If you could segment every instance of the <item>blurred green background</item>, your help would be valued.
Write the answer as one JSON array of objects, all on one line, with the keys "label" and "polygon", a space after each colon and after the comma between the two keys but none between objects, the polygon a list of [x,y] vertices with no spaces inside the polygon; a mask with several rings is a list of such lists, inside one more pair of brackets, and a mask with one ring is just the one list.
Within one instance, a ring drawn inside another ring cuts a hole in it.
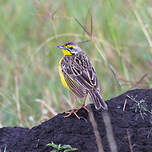
[{"label": "blurred green background", "polygon": [[[68,92],[61,84],[58,73],[57,64],[63,54],[56,46],[65,42],[70,41],[78,42],[91,39],[89,42],[83,43],[80,45],[90,58],[96,69],[102,90],[102,94],[105,100],[112,98],[128,90],[136,88],[148,88],[152,87],[152,1],[150,0],[94,0],[25,0],[1,0],[0,3],[0,126],[12,126],[16,125],[21,126],[31,127],[39,123],[52,117],[56,114],[67,110],[71,108],[72,104],[69,97]],[[76,21],[74,18],[78,19],[88,31],[91,31],[91,15],[92,17],[92,29],[93,33],[92,40]]]}]

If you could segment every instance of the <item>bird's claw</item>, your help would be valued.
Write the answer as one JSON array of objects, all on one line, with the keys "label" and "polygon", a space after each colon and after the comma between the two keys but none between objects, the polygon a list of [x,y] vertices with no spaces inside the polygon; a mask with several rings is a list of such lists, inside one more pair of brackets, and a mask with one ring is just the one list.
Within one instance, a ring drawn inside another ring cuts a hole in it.
[{"label": "bird's claw", "polygon": [[89,112],[89,111],[86,106],[82,105],[81,107],[75,109],[71,109],[73,110],[71,111],[64,112],[68,115],[64,116],[64,118],[67,118],[73,114],[79,119],[81,118],[77,115],[77,113],[78,111],[83,108],[84,109],[88,112]]}]

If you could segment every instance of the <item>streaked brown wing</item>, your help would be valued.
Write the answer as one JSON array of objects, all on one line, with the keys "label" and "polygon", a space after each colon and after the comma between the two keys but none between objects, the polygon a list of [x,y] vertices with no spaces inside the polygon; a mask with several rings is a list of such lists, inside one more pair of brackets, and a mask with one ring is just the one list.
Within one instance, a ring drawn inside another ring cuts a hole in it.
[{"label": "streaked brown wing", "polygon": [[[80,91],[82,87],[86,90],[90,90],[98,88],[98,82],[97,78],[96,73],[90,61],[87,56],[86,57],[84,53],[80,54],[79,54],[73,57],[71,55],[71,60],[70,57],[65,57],[65,61],[64,64],[66,64],[66,68],[63,68],[63,73],[67,74],[64,76],[68,78],[65,78],[67,84],[71,86],[76,86],[77,93],[80,88]],[[73,87],[73,91],[74,90],[76,89]],[[71,83],[72,80],[74,84]],[[81,86],[81,88],[78,87]]]},{"label": "streaked brown wing", "polygon": [[80,75],[75,78],[77,81],[78,82],[80,82],[86,89],[90,90],[96,88],[97,88],[97,83],[98,85],[97,80],[97,78],[95,73],[91,72],[91,70],[85,69],[87,70],[83,70],[81,75]]},{"label": "streaked brown wing", "polygon": [[65,73],[64,72],[64,77],[66,82],[70,89],[77,97],[82,98],[85,96],[86,92],[85,88],[74,80],[68,75]]},{"label": "streaked brown wing", "polygon": [[82,54],[78,54],[77,57],[76,55],[73,61],[73,65],[72,63],[71,66],[72,71],[77,71],[72,73],[74,74],[69,76],[73,77],[71,78],[73,79],[77,82],[84,86],[87,90],[93,89],[98,87],[98,82],[95,70],[88,57],[83,53]]}]

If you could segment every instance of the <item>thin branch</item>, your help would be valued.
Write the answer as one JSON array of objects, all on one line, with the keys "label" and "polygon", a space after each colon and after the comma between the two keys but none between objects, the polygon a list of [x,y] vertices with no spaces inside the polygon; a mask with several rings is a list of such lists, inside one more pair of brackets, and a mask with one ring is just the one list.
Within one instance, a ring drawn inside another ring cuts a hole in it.
[{"label": "thin branch", "polygon": [[108,112],[107,111],[103,111],[102,114],[105,126],[107,135],[107,137],[109,145],[111,151],[109,152],[118,152],[116,141],[115,142],[113,131],[110,117]]},{"label": "thin branch", "polygon": [[82,41],[76,43],[78,44],[85,43],[91,41],[89,40],[84,40]]},{"label": "thin branch", "polygon": [[102,142],[99,131],[98,132],[97,124],[94,117],[90,104],[89,107],[89,111],[88,115],[89,113],[89,118],[92,125],[93,129],[96,139],[97,146],[98,148],[98,152],[104,152]]},{"label": "thin branch", "polygon": [[123,105],[123,110],[124,112],[126,107],[127,101],[127,99],[125,99],[124,106]]},{"label": "thin branch", "polygon": [[145,76],[146,78],[148,74],[144,74],[132,87],[130,88],[133,88],[139,85],[145,78]]},{"label": "thin branch", "polygon": [[128,129],[127,130],[127,136],[129,144],[130,150],[132,152],[133,152],[133,146],[131,141],[131,137]]},{"label": "thin branch", "polygon": [[85,26],[81,24],[77,18],[74,18],[76,21],[82,28],[88,35],[89,36],[91,37],[91,33],[84,27]]}]

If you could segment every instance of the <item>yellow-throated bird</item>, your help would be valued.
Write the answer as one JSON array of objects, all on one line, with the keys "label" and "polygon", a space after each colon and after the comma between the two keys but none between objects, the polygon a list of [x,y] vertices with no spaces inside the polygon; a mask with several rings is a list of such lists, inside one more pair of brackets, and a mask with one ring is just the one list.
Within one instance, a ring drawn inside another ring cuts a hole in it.
[{"label": "yellow-throated bird", "polygon": [[[63,56],[59,62],[59,63],[58,67],[61,80],[63,85],[74,93],[77,97],[82,98],[84,98],[84,103],[82,107],[86,109],[85,106],[86,98],[88,94],[90,95],[94,103],[95,107],[97,110],[101,108],[105,110],[109,109],[108,108],[107,105],[102,98],[100,94],[100,90],[99,88],[98,81],[97,77],[96,72],[92,64],[89,59],[78,45],[72,42],[65,43],[67,44],[56,46],[59,47],[61,50],[62,48]],[[74,109],[70,112],[66,112],[68,113],[68,115],[64,117],[66,117],[70,116],[73,112],[79,119],[79,117],[76,113],[80,108],[78,109]]]}]

